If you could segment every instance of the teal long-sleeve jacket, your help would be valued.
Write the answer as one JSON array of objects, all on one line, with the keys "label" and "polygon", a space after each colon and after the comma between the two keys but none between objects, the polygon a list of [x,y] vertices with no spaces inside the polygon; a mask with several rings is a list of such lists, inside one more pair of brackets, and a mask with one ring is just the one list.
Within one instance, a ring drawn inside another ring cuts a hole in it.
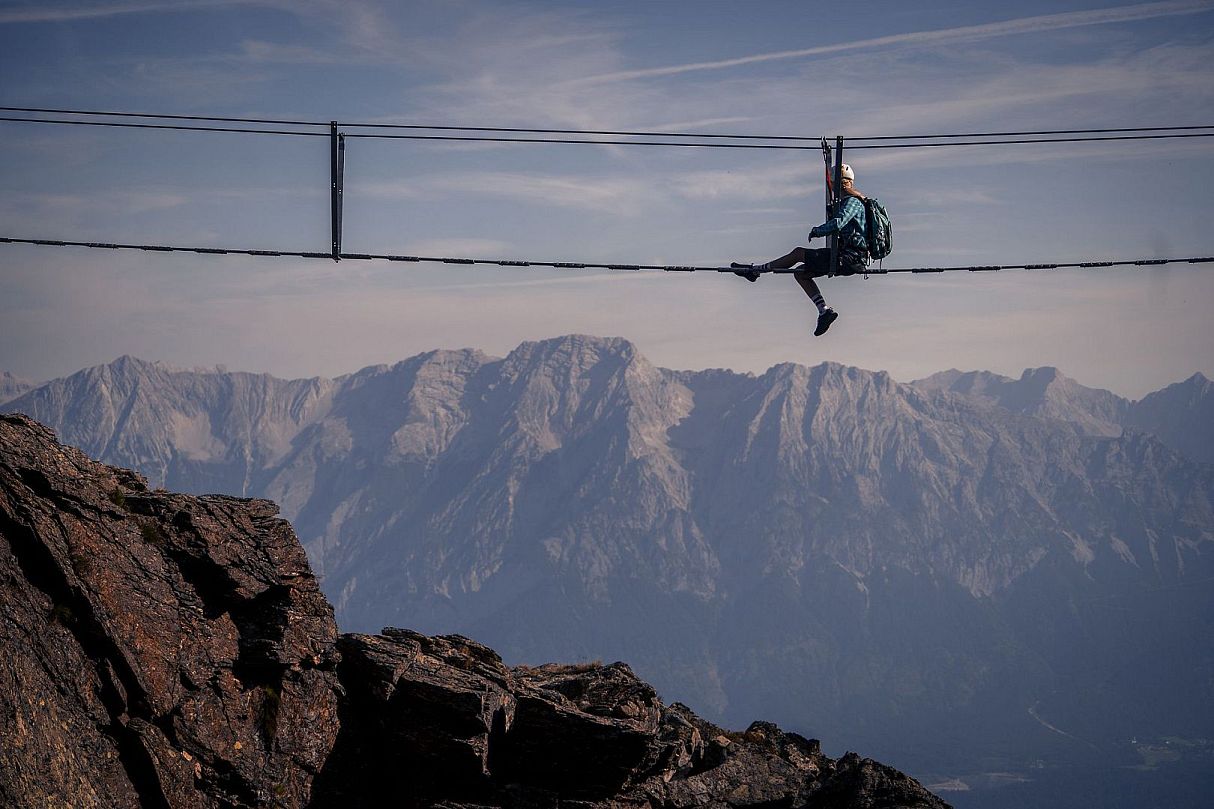
[{"label": "teal long-sleeve jacket", "polygon": [[845,196],[841,205],[833,218],[813,228],[810,232],[810,239],[829,235],[836,232],[840,233],[840,246],[844,248],[852,248],[866,255],[868,247],[865,237],[866,217],[864,204],[857,198],[850,196]]}]

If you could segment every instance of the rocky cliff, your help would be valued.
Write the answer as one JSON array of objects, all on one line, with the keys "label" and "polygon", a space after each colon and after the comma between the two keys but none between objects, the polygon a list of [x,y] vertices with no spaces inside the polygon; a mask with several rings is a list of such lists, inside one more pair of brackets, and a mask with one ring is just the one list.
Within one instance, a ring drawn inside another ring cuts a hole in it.
[{"label": "rocky cliff", "polygon": [[290,526],[268,501],[150,491],[139,474],[92,461],[25,416],[0,416],[0,735],[0,803],[7,806],[186,807],[427,805],[527,806],[632,806],[945,807],[910,777],[854,754],[831,760],[815,742],[758,721],[742,733],[726,733],[678,704],[667,705],[623,663],[506,667],[495,652],[462,636],[431,637],[407,630],[338,635],[334,618]]}]

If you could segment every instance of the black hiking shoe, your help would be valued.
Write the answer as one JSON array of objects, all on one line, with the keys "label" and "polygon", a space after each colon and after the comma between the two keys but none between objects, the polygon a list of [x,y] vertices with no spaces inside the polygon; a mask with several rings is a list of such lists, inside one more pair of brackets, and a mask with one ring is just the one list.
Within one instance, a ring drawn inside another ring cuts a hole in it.
[{"label": "black hiking shoe", "polygon": [[838,313],[828,307],[825,312],[821,313],[818,318],[816,328],[814,332],[814,336],[821,336],[826,333],[830,326],[838,317]]},{"label": "black hiking shoe", "polygon": [[757,281],[762,273],[753,269],[753,265],[734,262],[730,266],[736,270],[735,274],[751,282]]}]

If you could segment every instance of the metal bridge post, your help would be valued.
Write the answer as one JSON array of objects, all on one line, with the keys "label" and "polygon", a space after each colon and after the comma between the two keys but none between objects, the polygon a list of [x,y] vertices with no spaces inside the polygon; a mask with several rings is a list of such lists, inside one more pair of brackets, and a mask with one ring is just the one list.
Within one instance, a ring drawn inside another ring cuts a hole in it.
[{"label": "metal bridge post", "polygon": [[[835,147],[835,161],[833,175],[833,186],[835,204],[829,216],[833,218],[838,215],[842,199],[841,188],[844,141],[842,136],[837,136]],[[839,253],[839,242],[841,233],[837,232],[831,236],[830,243],[831,254],[830,265],[830,277],[836,275],[838,267]]]},{"label": "metal bridge post", "polygon": [[343,186],[344,178],[344,135],[338,133],[338,121],[331,121],[330,130],[331,174],[331,257],[336,262],[340,260],[341,254]]},{"label": "metal bridge post", "polygon": [[831,215],[832,199],[831,177],[832,163],[832,150],[826,138],[822,137],[821,142],[825,169],[824,174],[825,204],[825,221],[829,220]]},{"label": "metal bridge post", "polygon": [[340,258],[342,243],[342,227],[344,204],[344,173],[345,151],[345,138],[343,133],[338,135],[338,158],[336,236],[336,249]]}]

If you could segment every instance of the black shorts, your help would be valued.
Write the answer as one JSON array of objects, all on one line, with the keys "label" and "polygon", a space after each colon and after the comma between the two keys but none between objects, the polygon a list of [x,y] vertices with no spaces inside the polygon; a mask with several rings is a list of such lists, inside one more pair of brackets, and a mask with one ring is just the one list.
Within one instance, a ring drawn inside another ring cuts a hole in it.
[{"label": "black shorts", "polygon": [[[805,260],[796,274],[808,273],[809,277],[814,278],[830,276],[831,256],[831,248],[805,249]],[[848,276],[864,272],[867,268],[864,260],[856,254],[849,251],[840,251],[836,276]]]}]

